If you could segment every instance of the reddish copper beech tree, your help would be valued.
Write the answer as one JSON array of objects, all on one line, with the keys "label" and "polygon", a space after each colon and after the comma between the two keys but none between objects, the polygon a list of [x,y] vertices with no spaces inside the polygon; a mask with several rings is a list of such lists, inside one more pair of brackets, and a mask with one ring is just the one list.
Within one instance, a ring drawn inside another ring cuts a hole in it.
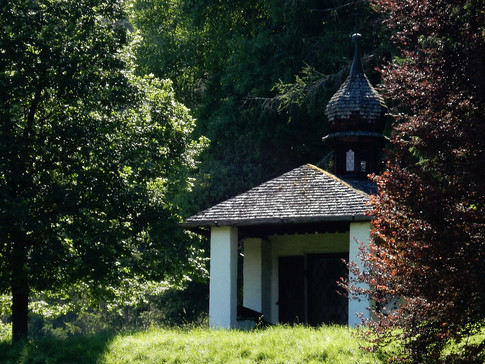
[{"label": "reddish copper beech tree", "polygon": [[[471,336],[485,328],[485,178],[485,0],[371,0],[376,9],[386,15],[386,24],[402,55],[383,68],[383,91],[388,101],[394,106],[393,147],[383,175],[374,177],[380,193],[371,200],[371,211],[374,216],[372,242],[363,254],[366,269],[358,275],[369,287],[359,292],[369,294],[375,303],[374,316],[368,323],[372,329],[370,336],[378,346],[399,337],[405,348],[393,359],[419,363],[450,362],[484,362],[485,344],[483,338],[471,341]],[[461,343],[460,349],[446,355],[442,349],[450,342]]]}]

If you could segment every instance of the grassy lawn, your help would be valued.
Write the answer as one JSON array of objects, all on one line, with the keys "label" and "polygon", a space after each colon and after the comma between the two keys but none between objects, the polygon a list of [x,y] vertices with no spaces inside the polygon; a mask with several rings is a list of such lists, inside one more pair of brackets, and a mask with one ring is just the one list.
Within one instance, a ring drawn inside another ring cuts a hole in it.
[{"label": "grassy lawn", "polygon": [[5,363],[154,363],[344,363],[383,363],[374,353],[365,353],[359,350],[359,342],[348,328],[336,326],[316,328],[276,326],[254,331],[236,331],[197,329],[158,329],[130,334],[82,336],[65,339],[46,339],[11,348],[9,341],[0,341],[0,362]]}]

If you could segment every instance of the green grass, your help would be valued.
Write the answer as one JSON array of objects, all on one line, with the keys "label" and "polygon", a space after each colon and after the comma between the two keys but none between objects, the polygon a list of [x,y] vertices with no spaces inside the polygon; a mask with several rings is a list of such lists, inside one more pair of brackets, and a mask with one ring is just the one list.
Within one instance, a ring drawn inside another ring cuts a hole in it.
[{"label": "green grass", "polygon": [[6,353],[0,362],[9,363],[94,363],[110,364],[117,363],[272,363],[382,363],[375,354],[365,353],[359,349],[359,341],[347,327],[332,326],[319,328],[275,326],[255,331],[237,331],[198,329],[158,329],[130,334],[119,334],[115,336],[103,335],[74,337],[64,340],[51,338],[37,341],[11,348],[6,341],[0,343],[0,353]]},{"label": "green grass", "polygon": [[10,341],[0,341],[0,363],[26,363],[39,364],[44,363],[48,364],[61,363],[77,364],[86,363],[98,363],[100,358],[105,352],[107,346],[113,336],[108,334],[74,336],[67,339],[46,338],[25,343],[19,343],[12,346]]}]

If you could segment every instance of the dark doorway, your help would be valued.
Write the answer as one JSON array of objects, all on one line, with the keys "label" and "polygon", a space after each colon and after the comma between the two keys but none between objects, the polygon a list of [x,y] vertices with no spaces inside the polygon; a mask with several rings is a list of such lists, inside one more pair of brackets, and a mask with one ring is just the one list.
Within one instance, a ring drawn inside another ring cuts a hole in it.
[{"label": "dark doorway", "polygon": [[308,255],[307,259],[308,281],[308,323],[315,326],[323,324],[347,324],[348,320],[348,298],[344,295],[345,290],[337,285],[337,281],[348,276],[348,269],[342,259],[348,260],[348,254],[319,254],[317,255]]},{"label": "dark doorway", "polygon": [[291,256],[287,257],[280,257],[278,261],[278,266],[279,298],[278,302],[279,308],[279,322],[292,324],[305,322],[305,280],[304,275],[305,261],[303,256]]},{"label": "dark doorway", "polygon": [[348,277],[348,269],[342,259],[348,260],[348,253],[339,253],[335,254],[315,254],[304,256],[298,256],[280,257],[278,261],[279,301],[279,323],[307,323],[313,326],[324,324],[348,324],[348,299],[343,295],[345,291],[336,284],[340,277]]}]

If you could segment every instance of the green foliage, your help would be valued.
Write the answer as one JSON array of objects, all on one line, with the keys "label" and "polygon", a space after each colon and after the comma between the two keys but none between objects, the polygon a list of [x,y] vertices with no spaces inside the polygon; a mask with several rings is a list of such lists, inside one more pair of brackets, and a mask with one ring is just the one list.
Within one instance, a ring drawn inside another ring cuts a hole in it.
[{"label": "green foliage", "polygon": [[175,100],[171,82],[150,76],[140,77],[133,74],[130,62],[133,58],[128,46],[127,21],[121,0],[86,0],[78,1],[43,0],[39,1],[5,1],[0,8],[0,116],[2,121],[0,139],[0,293],[11,292],[13,299],[13,326],[20,338],[26,335],[28,292],[69,291],[73,287],[93,296],[110,298],[120,293],[114,287],[135,277],[141,283],[151,280],[168,280],[168,276],[183,281],[187,272],[204,267],[195,242],[178,227],[179,212],[175,204],[181,193],[190,189],[189,173],[195,166],[195,158],[205,143],[203,138],[191,138],[195,123],[187,108]]},{"label": "green foliage", "polygon": [[12,338],[11,333],[12,331],[11,324],[7,324],[0,321],[0,342],[2,341],[6,342],[11,341]]},{"label": "green foliage", "polygon": [[[208,308],[208,286],[206,282],[191,281],[185,283],[183,287],[178,287],[168,282],[143,282],[144,286],[140,286],[141,282],[132,279],[122,282],[130,286],[122,285],[113,288],[117,294],[103,300],[96,300],[81,290],[72,289],[68,292],[32,293],[29,306],[30,313],[29,322],[29,337],[36,340],[46,337],[66,338],[76,335],[89,335],[107,331],[112,332],[146,329],[153,327],[183,325],[202,325],[206,323]],[[9,338],[11,327],[10,304],[0,315],[0,337]],[[11,302],[11,297],[5,296],[6,301]]]}]

